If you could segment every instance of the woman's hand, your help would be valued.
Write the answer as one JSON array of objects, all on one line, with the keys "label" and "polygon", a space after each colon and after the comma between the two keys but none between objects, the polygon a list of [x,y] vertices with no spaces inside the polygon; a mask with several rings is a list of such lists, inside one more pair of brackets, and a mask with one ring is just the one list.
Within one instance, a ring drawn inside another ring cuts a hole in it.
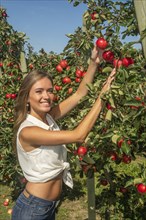
[{"label": "woman's hand", "polygon": [[94,46],[94,47],[91,54],[91,60],[97,64],[98,64],[102,61],[100,60],[103,60],[102,55],[104,51],[105,50],[102,50],[95,45]]},{"label": "woman's hand", "polygon": [[103,87],[100,93],[100,96],[104,93],[108,91],[110,89],[112,82],[115,78],[116,70],[116,69],[115,67],[112,71],[103,85]]}]

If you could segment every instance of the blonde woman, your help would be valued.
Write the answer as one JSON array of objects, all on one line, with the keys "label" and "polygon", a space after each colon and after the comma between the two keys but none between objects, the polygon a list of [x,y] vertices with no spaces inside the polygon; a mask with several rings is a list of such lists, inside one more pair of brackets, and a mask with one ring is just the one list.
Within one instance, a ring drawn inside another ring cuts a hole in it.
[{"label": "blonde woman", "polygon": [[104,92],[108,91],[116,73],[114,68],[104,85],[97,100],[89,112],[74,130],[60,130],[56,122],[54,121],[63,117],[77,105],[83,96],[87,95],[87,84],[92,82],[103,52],[94,46],[91,56],[91,60],[87,72],[75,93],[62,102],[55,106],[53,106],[53,100],[54,96],[53,91],[53,82],[48,73],[36,70],[28,74],[23,81],[18,94],[16,104],[16,118],[14,127],[15,131],[16,147],[19,162],[24,175],[27,180],[27,183],[24,190],[19,196],[13,209],[12,220],[55,220],[55,211],[56,203],[60,196],[62,189],[62,181],[71,188],[73,187],[73,183],[71,175],[69,171],[70,166],[66,159],[67,157],[66,144],[73,143],[82,143],[94,125],[102,108],[102,101],[100,97]]}]

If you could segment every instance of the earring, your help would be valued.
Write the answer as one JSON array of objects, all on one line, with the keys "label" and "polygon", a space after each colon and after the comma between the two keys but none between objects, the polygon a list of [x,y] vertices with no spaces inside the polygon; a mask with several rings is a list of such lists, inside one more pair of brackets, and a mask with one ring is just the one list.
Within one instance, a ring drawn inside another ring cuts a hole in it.
[{"label": "earring", "polygon": [[26,106],[27,111],[30,111],[30,103],[27,103]]}]

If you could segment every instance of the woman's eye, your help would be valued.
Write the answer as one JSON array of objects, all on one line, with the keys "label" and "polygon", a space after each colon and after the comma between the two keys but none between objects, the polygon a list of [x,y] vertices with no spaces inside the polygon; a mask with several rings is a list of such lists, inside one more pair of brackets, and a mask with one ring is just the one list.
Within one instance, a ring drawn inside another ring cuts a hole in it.
[{"label": "woman's eye", "polygon": [[37,93],[41,93],[41,91],[39,90],[37,91],[35,92]]},{"label": "woman's eye", "polygon": [[52,88],[48,90],[48,93],[53,93],[53,88]]}]

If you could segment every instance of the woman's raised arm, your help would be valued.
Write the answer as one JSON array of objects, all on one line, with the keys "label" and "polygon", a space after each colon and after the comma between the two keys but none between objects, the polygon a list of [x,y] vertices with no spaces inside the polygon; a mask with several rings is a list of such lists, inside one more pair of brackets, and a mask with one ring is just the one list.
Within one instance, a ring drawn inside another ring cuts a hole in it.
[{"label": "woman's raised arm", "polygon": [[102,56],[103,50],[100,49],[95,45],[92,51],[89,65],[86,73],[77,90],[75,93],[60,103],[56,106],[51,109],[50,113],[55,120],[60,118],[64,116],[69,112],[78,104],[81,99],[82,98],[86,95],[88,91],[87,86],[87,84],[89,84],[93,82],[94,76],[96,72],[98,64],[99,64],[102,59]]}]

